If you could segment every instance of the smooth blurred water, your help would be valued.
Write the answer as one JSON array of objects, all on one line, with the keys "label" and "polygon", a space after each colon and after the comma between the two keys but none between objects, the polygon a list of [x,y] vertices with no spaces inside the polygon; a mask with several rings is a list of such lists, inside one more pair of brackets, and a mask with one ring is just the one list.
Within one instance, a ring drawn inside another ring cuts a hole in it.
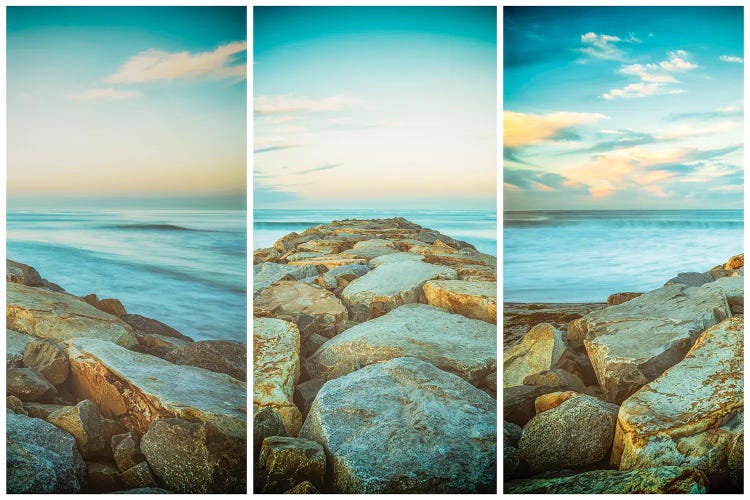
[{"label": "smooth blurred water", "polygon": [[44,278],[56,283],[77,296],[95,293],[101,298],[113,297],[121,301],[129,313],[136,313],[159,320],[196,339],[228,339],[246,342],[246,262],[247,258],[246,215],[244,211],[184,210],[51,211],[9,210],[7,214],[7,258],[34,266]]},{"label": "smooth blurred water", "polygon": [[384,210],[378,209],[356,210],[303,210],[281,209],[255,209],[253,213],[253,240],[252,245],[254,249],[269,247],[278,239],[291,232],[301,232],[308,228],[321,224],[327,224],[334,220],[348,219],[376,219],[401,217],[424,227],[437,230],[450,237],[473,244],[481,252],[497,256],[497,217],[495,211],[483,211],[479,210],[465,211],[413,210]]},{"label": "smooth blurred water", "polygon": [[611,294],[623,291],[647,291],[661,286],[669,279],[681,272],[704,272],[743,251],[743,210],[654,210],[650,211],[533,211],[504,213],[503,282],[505,302],[602,302]]}]

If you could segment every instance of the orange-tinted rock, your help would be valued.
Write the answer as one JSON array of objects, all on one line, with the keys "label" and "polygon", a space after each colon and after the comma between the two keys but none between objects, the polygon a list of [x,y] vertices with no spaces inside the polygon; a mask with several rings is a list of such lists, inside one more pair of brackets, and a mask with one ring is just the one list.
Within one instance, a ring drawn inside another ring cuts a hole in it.
[{"label": "orange-tinted rock", "polygon": [[621,292],[610,295],[607,299],[607,305],[610,306],[621,304],[628,301],[638,297],[644,293],[638,292]]},{"label": "orange-tinted rock", "polygon": [[573,391],[563,391],[561,392],[556,392],[543,395],[536,398],[535,403],[535,408],[536,414],[538,414],[556,407],[568,400],[579,395],[579,394]]},{"label": "orange-tinted rock", "polygon": [[492,282],[453,280],[432,280],[425,283],[423,290],[428,304],[445,309],[454,314],[460,314],[472,319],[477,319],[496,324],[497,320],[497,283]]},{"label": "orange-tinted rock", "polygon": [[738,269],[744,266],[744,253],[740,254],[734,256],[729,259],[725,265],[725,269]]}]

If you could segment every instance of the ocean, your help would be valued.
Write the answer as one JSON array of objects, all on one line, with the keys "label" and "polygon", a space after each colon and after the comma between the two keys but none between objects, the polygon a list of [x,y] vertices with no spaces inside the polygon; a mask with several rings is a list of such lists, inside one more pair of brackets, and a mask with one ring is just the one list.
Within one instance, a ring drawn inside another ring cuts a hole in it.
[{"label": "ocean", "polygon": [[196,340],[225,339],[246,342],[246,315],[247,261],[246,212],[225,210],[166,210],[46,211],[7,210],[7,258],[36,267],[42,277],[63,287],[70,293],[81,296],[95,293],[101,298],[118,298],[129,312],[150,317],[165,323]]},{"label": "ocean", "polygon": [[340,209],[320,210],[271,209],[254,209],[252,249],[271,247],[278,239],[291,232],[300,232],[310,227],[342,219],[373,219],[401,217],[424,227],[437,230],[446,235],[472,244],[481,252],[497,256],[497,218],[495,210],[469,210],[465,211],[435,210],[388,210],[374,209],[344,210]]},{"label": "ocean", "polygon": [[627,291],[645,292],[659,287],[680,272],[704,272],[743,251],[743,210],[651,210],[647,211],[520,211],[504,213],[503,244],[503,286],[505,302],[604,302],[611,293]]}]

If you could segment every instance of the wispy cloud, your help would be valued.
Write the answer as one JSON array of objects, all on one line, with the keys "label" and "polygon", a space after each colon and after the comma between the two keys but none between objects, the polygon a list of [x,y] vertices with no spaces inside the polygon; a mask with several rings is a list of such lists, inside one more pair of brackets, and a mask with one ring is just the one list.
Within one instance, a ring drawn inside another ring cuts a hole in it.
[{"label": "wispy cloud", "polygon": [[194,79],[202,78],[211,79],[223,79],[227,78],[244,79],[246,75],[246,64],[233,64],[235,55],[245,51],[247,47],[247,41],[239,41],[220,46],[212,51],[196,53],[184,52],[167,52],[154,49],[150,49],[128,59],[115,74],[105,80],[111,83],[138,83],[163,80]]},{"label": "wispy cloud", "polygon": [[259,154],[281,150],[289,149],[299,147],[299,145],[289,144],[287,145],[277,145],[265,147],[254,149],[253,154]]},{"label": "wispy cloud", "polygon": [[569,140],[575,136],[570,135],[574,127],[584,124],[590,124],[608,117],[597,113],[557,112],[543,115],[504,111],[504,147],[516,148],[552,140]]},{"label": "wispy cloud", "polygon": [[668,116],[673,120],[692,119],[697,119],[702,120],[720,118],[725,118],[735,116],[743,116],[743,108],[740,106],[727,106],[725,107],[719,108],[713,111],[703,112],[674,113]]},{"label": "wispy cloud", "polygon": [[598,34],[594,32],[588,32],[580,36],[583,47],[578,50],[594,58],[609,60],[622,60],[624,57],[624,52],[616,45],[623,40],[616,36],[604,34]]},{"label": "wispy cloud", "polygon": [[745,61],[744,60],[743,58],[737,56],[721,55],[720,58],[721,61],[731,63],[737,63],[741,64]]},{"label": "wispy cloud", "polygon": [[141,97],[142,96],[141,92],[129,90],[128,91],[113,89],[115,88],[95,88],[80,93],[68,95],[68,98],[76,100],[99,100],[110,101]]},{"label": "wispy cloud", "polygon": [[337,168],[343,165],[341,164],[325,164],[320,166],[312,168],[297,172],[296,173],[301,175],[316,172],[328,170]]},{"label": "wispy cloud", "polygon": [[641,81],[637,83],[631,83],[622,88],[611,90],[600,97],[606,100],[621,98],[630,98],[657,95],[679,94],[685,91],[673,85],[680,83],[673,73],[681,73],[697,69],[698,65],[687,60],[689,55],[685,50],[669,51],[667,59],[658,63],[624,65],[617,71],[622,74],[638,77]]},{"label": "wispy cloud", "polygon": [[306,113],[321,113],[339,111],[355,108],[361,105],[362,101],[356,98],[345,96],[331,96],[317,99],[313,98],[299,97],[292,95],[287,95],[269,96],[257,96],[254,101],[254,113],[270,115],[279,114]]}]

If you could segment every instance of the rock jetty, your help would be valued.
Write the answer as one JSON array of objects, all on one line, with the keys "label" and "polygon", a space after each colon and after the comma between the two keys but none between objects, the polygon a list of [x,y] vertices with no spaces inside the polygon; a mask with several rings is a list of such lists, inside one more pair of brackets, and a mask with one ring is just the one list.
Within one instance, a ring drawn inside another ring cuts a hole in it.
[{"label": "rock jetty", "polygon": [[286,235],[269,248],[254,251],[254,379],[253,398],[255,493],[494,493],[497,489],[496,429],[497,353],[497,258],[479,252],[471,245],[400,218],[375,220],[341,220]]},{"label": "rock jetty", "polygon": [[[607,298],[606,305],[513,305],[510,329],[507,321],[503,369],[504,449],[505,493],[743,493],[744,391],[744,254],[737,255],[705,272],[686,272],[666,281],[663,287],[649,291],[616,293]],[[561,317],[572,310],[582,313],[565,324]],[[541,310],[550,320],[530,326]],[[530,327],[519,341],[518,328],[526,322]]]},{"label": "rock jetty", "polygon": [[33,267],[10,260],[6,261],[6,303],[7,487],[8,493],[246,493],[247,423],[246,344],[227,340],[195,341],[158,320],[128,313],[118,299],[99,299],[94,293],[81,298],[42,278]]}]

